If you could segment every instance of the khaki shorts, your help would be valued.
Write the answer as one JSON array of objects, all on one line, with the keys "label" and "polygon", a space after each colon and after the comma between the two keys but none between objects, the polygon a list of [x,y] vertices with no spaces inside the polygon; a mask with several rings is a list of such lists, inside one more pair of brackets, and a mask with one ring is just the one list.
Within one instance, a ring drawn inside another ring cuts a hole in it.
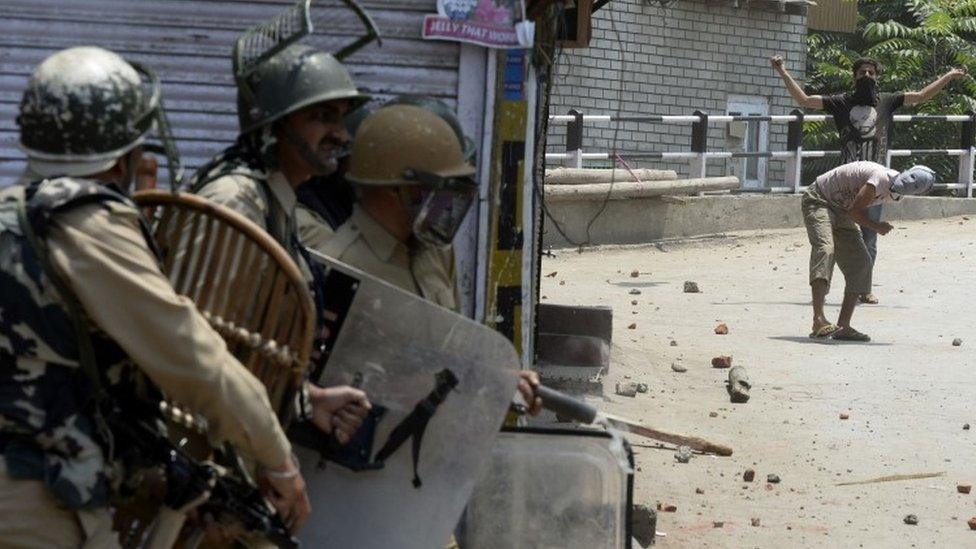
[{"label": "khaki shorts", "polygon": [[829,289],[835,260],[845,278],[845,294],[865,294],[871,292],[872,276],[872,267],[869,253],[863,239],[860,229],[848,213],[831,206],[821,197],[815,185],[811,185],[802,197],[801,204],[804,221],[811,246],[810,263],[810,284],[817,280],[826,280]]}]

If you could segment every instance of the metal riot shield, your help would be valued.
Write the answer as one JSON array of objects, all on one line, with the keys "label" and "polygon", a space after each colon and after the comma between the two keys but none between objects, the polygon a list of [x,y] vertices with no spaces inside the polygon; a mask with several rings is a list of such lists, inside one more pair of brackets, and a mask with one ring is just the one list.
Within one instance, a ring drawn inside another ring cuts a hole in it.
[{"label": "metal riot shield", "polygon": [[313,261],[324,268],[322,291],[327,329],[324,366],[313,369],[313,381],[325,386],[344,384],[360,387],[368,394],[376,412],[364,425],[347,448],[323,454],[317,441],[294,437],[314,512],[298,536],[308,547],[386,547],[428,549],[446,546],[477,481],[491,457],[491,449],[516,390],[519,358],[511,343],[496,331],[312,251]]},{"label": "metal riot shield", "polygon": [[466,549],[492,549],[502,547],[605,549],[623,549],[631,547],[630,516],[633,481],[633,455],[625,441],[606,432],[575,429],[522,428],[504,430],[497,439],[491,453],[491,464],[477,485],[467,507],[459,544]]}]

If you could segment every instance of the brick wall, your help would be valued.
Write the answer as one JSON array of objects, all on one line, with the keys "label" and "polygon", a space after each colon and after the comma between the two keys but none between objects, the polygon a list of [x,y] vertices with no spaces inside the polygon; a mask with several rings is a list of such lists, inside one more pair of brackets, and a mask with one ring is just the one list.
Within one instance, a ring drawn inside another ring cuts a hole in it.
[{"label": "brick wall", "polygon": [[[593,16],[593,38],[588,48],[564,50],[557,59],[551,99],[550,114],[565,114],[571,107],[593,114],[648,115],[688,115],[699,109],[711,114],[725,114],[729,95],[758,96],[767,98],[770,114],[788,114],[795,106],[769,62],[770,55],[783,55],[788,69],[802,84],[805,65],[806,16],[789,14],[763,4],[735,8],[729,3],[698,0],[680,0],[666,8],[645,0],[613,0]],[[690,124],[627,123],[588,125],[584,131],[584,150],[603,152],[611,149],[615,133],[617,151],[690,151]],[[564,152],[565,124],[557,123],[549,129],[547,152]],[[785,150],[786,124],[769,124],[769,150]],[[725,125],[709,125],[709,150],[727,150]],[[770,159],[766,184],[782,185],[784,162]],[[689,164],[648,161],[627,162],[650,168],[671,168],[686,176]],[[715,159],[709,161],[709,175],[733,173],[731,161]]]}]

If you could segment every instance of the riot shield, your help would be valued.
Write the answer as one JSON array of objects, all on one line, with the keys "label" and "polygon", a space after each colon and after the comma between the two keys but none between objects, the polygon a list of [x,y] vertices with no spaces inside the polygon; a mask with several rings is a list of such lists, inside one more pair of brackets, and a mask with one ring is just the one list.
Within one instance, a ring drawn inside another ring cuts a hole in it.
[{"label": "riot shield", "polygon": [[588,549],[623,549],[631,547],[630,516],[633,458],[629,448],[621,438],[602,431],[528,428],[505,431],[498,437],[492,450],[490,466],[477,485],[467,507],[460,542],[467,549],[492,549],[500,547],[529,547],[541,549],[571,548]]},{"label": "riot shield", "polygon": [[387,547],[428,549],[446,546],[476,483],[491,457],[491,450],[516,389],[519,358],[511,343],[497,332],[361,272],[310,251],[325,273],[320,285],[326,306],[327,340],[325,365],[313,371],[313,381],[325,386],[343,384],[356,386],[366,391],[377,412],[337,459],[324,459],[315,442],[297,440],[296,449],[309,490],[313,513],[298,537],[309,547]]}]

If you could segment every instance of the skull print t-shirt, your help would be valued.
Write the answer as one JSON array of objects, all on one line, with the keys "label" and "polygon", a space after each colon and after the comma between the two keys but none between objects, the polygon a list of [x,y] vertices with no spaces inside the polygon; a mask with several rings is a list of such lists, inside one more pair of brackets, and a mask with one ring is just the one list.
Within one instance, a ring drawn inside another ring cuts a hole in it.
[{"label": "skull print t-shirt", "polygon": [[858,161],[872,161],[884,165],[888,148],[888,134],[894,112],[904,104],[904,93],[897,93],[877,93],[875,104],[856,104],[852,93],[827,96],[823,98],[824,110],[832,114],[841,139],[841,163]]}]

